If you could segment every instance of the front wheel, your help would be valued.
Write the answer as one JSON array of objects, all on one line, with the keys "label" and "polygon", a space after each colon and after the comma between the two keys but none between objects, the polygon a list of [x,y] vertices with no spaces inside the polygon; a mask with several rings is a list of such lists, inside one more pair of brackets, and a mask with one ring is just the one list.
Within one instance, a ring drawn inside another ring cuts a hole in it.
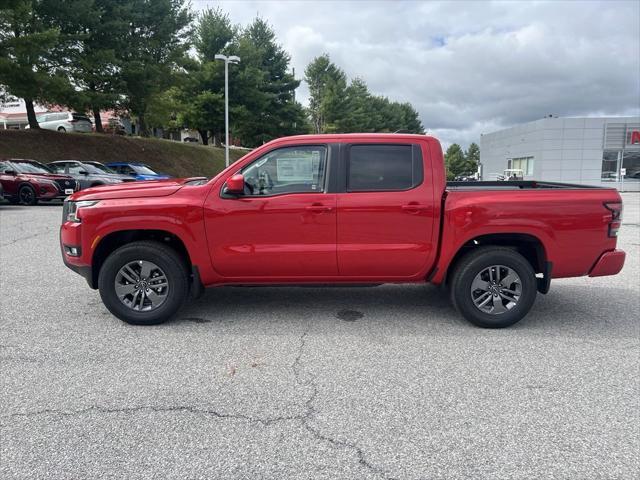
[{"label": "front wheel", "polygon": [[503,328],[514,324],[523,318],[531,308],[537,295],[537,284],[535,273],[527,260],[514,250],[502,247],[481,247],[462,258],[456,267],[451,284],[452,301],[457,310],[469,321],[477,326],[487,328]]},{"label": "front wheel", "polygon": [[123,246],[108,256],[99,273],[98,283],[100,294],[104,304],[111,313],[127,323],[139,325],[151,325],[161,323],[171,318],[182,306],[189,293],[188,273],[186,266],[175,250],[158,242],[140,241]]},{"label": "front wheel", "polygon": [[29,185],[23,185],[19,188],[18,195],[19,202],[25,205],[30,206],[35,206],[38,202],[35,189]]}]

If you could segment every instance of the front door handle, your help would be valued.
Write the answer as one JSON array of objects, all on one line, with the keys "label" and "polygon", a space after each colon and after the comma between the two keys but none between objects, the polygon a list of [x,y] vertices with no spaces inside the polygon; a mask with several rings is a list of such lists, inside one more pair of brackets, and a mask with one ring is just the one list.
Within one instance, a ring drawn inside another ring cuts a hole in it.
[{"label": "front door handle", "polygon": [[320,204],[314,204],[306,207],[306,210],[318,213],[329,212],[333,210],[333,207]]},{"label": "front door handle", "polygon": [[419,213],[428,210],[429,208],[428,206],[416,204],[408,204],[401,207],[404,212],[411,213]]}]

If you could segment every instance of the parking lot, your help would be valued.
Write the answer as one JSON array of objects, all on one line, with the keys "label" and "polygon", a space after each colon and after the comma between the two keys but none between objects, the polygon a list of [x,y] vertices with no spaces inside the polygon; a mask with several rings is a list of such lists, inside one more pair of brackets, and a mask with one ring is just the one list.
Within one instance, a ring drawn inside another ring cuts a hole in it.
[{"label": "parking lot", "polygon": [[0,205],[0,377],[0,478],[168,478],[295,479],[572,478],[635,478],[640,470],[640,195],[624,193],[625,211],[619,246],[629,254],[623,273],[614,277],[554,280],[549,295],[539,295],[530,316],[506,330],[483,330],[470,326],[453,310],[444,291],[433,286],[382,286],[370,288],[216,288],[185,308],[174,321],[155,327],[132,327],[111,316],[83,279],[63,266],[58,247],[59,206],[28,207]]}]

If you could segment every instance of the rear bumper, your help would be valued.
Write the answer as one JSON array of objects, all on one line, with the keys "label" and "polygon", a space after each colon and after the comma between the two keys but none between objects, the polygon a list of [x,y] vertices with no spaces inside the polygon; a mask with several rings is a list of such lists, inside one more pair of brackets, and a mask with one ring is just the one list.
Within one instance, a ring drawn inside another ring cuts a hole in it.
[{"label": "rear bumper", "polygon": [[625,252],[621,250],[614,250],[612,251],[603,253],[593,267],[589,273],[589,277],[593,277],[615,275],[622,270],[626,256]]}]

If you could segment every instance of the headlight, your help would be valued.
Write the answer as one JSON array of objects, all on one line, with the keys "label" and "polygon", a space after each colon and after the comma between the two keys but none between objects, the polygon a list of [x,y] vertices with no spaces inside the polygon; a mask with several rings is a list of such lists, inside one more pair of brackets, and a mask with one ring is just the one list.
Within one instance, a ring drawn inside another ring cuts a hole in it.
[{"label": "headlight", "polygon": [[99,199],[94,201],[79,201],[75,202],[73,201],[69,201],[65,202],[66,206],[65,210],[65,216],[64,221],[67,221],[76,223],[80,223],[81,219],[77,215],[79,209],[92,207],[99,203]]}]

